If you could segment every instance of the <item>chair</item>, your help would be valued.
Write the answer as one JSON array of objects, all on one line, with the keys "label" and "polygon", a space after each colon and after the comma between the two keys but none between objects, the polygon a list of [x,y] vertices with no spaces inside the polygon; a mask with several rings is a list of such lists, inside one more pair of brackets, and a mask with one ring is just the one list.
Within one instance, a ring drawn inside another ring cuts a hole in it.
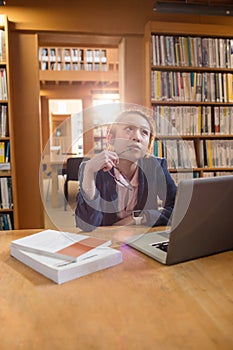
[{"label": "chair", "polygon": [[[48,168],[47,164],[42,164],[43,179],[48,179],[48,182],[46,194],[46,202],[48,199],[50,187],[51,177],[51,172],[52,171],[48,170]],[[43,185],[44,187],[44,184]]]},{"label": "chair", "polygon": [[65,201],[64,210],[67,210],[67,204],[69,201],[69,181],[78,181],[78,177],[79,167],[82,162],[84,158],[82,157],[70,157],[72,158],[68,158],[66,163],[65,174],[64,191]]}]

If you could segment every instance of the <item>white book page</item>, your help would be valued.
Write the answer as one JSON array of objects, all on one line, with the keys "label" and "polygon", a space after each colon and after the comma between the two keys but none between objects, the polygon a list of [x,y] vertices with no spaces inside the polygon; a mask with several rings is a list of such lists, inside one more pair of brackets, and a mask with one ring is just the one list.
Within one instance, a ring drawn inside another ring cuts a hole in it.
[{"label": "white book page", "polygon": [[66,232],[51,230],[47,230],[13,241],[11,245],[19,247],[21,246],[39,249],[50,252],[55,252],[61,249],[69,246],[74,243],[78,242],[88,237],[89,236],[78,234],[74,234]]}]

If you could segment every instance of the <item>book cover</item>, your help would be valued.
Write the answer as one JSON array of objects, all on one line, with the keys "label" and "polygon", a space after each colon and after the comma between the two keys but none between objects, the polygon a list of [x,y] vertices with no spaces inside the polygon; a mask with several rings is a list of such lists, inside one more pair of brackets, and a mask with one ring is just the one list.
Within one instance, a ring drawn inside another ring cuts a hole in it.
[{"label": "book cover", "polygon": [[5,161],[5,143],[6,142],[2,141],[0,143],[0,163],[4,163]]},{"label": "book cover", "polygon": [[6,209],[10,208],[9,196],[8,185],[8,181],[7,177],[1,177],[0,180],[0,184],[1,202],[1,207],[2,209]]},{"label": "book cover", "polygon": [[8,136],[8,110],[7,112],[8,107],[5,105],[0,105],[0,135],[1,137],[5,137]]},{"label": "book cover", "polygon": [[59,231],[53,230],[47,230],[19,239],[12,241],[11,244],[12,247],[17,248],[21,250],[39,254],[58,258],[63,259],[70,261],[76,261],[81,260],[87,256],[93,254],[95,248],[100,247],[105,247],[111,245],[111,240],[103,240],[98,238],[90,237],[85,235]]},{"label": "book cover", "polygon": [[108,247],[99,247],[95,249],[95,253],[79,262],[63,260],[34,253],[23,251],[11,246],[11,256],[12,256],[29,267],[58,284],[61,284],[84,276],[107,268],[112,267],[122,262],[122,253],[118,250]]}]

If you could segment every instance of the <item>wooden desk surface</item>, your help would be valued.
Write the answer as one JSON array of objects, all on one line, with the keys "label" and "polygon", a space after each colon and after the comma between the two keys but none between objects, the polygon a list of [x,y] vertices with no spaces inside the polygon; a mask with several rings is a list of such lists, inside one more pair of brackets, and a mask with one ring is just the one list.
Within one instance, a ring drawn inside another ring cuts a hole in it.
[{"label": "wooden desk surface", "polygon": [[165,266],[127,246],[122,246],[123,263],[61,285],[57,285],[10,256],[10,241],[26,234],[39,231],[32,230],[0,232],[0,350],[97,350],[143,350],[210,349],[233,350],[233,252],[228,252],[171,266]]}]

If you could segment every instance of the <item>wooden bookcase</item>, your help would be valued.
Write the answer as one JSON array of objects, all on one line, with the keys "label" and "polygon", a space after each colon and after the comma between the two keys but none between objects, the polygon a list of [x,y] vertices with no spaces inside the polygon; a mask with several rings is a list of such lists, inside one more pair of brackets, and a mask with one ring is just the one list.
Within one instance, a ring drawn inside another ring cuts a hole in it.
[{"label": "wooden bookcase", "polygon": [[58,80],[73,81],[118,81],[118,68],[119,63],[118,56],[118,48],[94,47],[83,47],[77,46],[57,47],[51,46],[53,47],[39,47],[39,54],[40,76],[40,81],[54,81]]},{"label": "wooden bookcase", "polygon": [[0,215],[0,230],[5,230],[18,228],[18,222],[16,192],[16,183],[14,153],[14,149],[13,128],[11,114],[11,94],[9,60],[9,32],[8,28],[9,24],[6,15],[0,15],[0,71],[1,75],[0,77],[1,81],[0,88],[0,196],[1,200]]},{"label": "wooden bookcase", "polygon": [[98,153],[105,149],[106,149],[107,143],[107,135],[108,127],[107,125],[103,125],[101,126],[95,126],[94,129],[94,148],[93,146],[94,153]]},{"label": "wooden bookcase", "polygon": [[[57,45],[50,43],[48,39],[40,43],[38,49],[40,82],[41,88],[47,91],[48,88],[56,94],[56,89],[63,88],[65,92],[70,91],[70,96],[81,99],[83,103],[83,109],[93,107],[95,98],[99,99],[102,94],[104,100],[107,93],[119,93],[119,48],[117,42],[112,43],[84,44],[82,38],[78,37],[74,40],[78,44],[67,44],[64,42]],[[84,132],[83,137],[83,149],[84,153],[92,152],[95,147],[99,150],[103,148],[104,142],[103,136],[100,137],[100,129],[94,125],[94,119],[92,125],[88,125],[88,132]],[[82,130],[86,130],[85,117],[83,120]],[[79,151],[81,153],[80,145],[78,145]],[[92,99],[86,103],[89,97]],[[94,39],[98,42],[98,38]],[[90,131],[91,127],[94,130]]]},{"label": "wooden bookcase", "polygon": [[[154,115],[156,122],[156,130],[155,155],[168,157],[168,163],[171,173],[184,172],[191,168],[195,177],[213,176],[227,174],[233,174],[233,27],[220,25],[154,22],[148,22],[145,29],[145,71],[146,105],[154,110]],[[183,158],[179,147],[182,143],[189,157],[189,166]]]}]

